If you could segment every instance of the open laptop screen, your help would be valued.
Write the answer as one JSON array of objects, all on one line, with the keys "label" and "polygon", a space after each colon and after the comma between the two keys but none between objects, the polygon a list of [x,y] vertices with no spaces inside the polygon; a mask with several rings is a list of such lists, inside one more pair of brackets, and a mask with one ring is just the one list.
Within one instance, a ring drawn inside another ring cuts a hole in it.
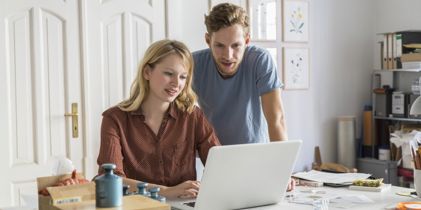
[{"label": "open laptop screen", "polygon": [[[199,210],[234,209],[252,207],[278,203],[283,197],[286,191],[288,184],[301,144],[301,140],[290,140],[286,141],[259,144],[249,144],[218,146],[211,148],[208,155],[204,173],[201,181],[201,185],[194,209]],[[186,206],[181,209],[193,209]]]}]

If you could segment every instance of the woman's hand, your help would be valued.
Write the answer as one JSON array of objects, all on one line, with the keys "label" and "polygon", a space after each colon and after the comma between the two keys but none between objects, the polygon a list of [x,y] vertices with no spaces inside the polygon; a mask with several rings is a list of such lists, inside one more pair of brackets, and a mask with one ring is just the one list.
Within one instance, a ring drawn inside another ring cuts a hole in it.
[{"label": "woman's hand", "polygon": [[287,189],[288,192],[294,190],[296,185],[296,180],[294,178],[290,178]]},{"label": "woman's hand", "polygon": [[172,187],[165,187],[161,189],[160,194],[170,199],[179,198],[186,199],[190,198],[194,198],[197,196],[199,189],[200,185],[200,181],[191,181],[189,180]]}]

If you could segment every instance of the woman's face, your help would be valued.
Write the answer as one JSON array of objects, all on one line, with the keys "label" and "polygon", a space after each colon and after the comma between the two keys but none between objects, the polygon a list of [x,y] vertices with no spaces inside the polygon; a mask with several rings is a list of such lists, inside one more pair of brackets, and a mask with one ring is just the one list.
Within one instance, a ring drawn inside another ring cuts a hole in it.
[{"label": "woman's face", "polygon": [[163,59],[162,61],[156,64],[153,68],[149,67],[145,67],[144,75],[145,79],[149,81],[149,93],[147,97],[152,98],[159,101],[166,102],[170,102],[174,101],[184,88],[188,76],[188,72],[184,65],[183,60],[179,55],[171,54]]}]

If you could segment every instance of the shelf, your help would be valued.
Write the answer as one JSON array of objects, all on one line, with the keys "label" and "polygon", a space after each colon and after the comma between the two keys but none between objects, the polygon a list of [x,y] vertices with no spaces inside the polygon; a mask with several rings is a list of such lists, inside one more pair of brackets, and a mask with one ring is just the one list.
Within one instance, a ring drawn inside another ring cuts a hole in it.
[{"label": "shelf", "polygon": [[374,116],[374,119],[390,120],[393,121],[400,121],[415,122],[421,122],[421,119],[411,118],[395,117],[388,117]]},{"label": "shelf", "polygon": [[421,72],[421,69],[376,69],[374,72],[378,73],[381,72]]}]

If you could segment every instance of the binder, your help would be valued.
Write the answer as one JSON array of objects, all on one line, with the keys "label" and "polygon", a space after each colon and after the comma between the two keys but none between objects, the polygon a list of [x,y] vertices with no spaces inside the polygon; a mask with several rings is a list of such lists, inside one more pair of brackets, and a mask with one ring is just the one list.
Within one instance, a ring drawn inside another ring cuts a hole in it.
[{"label": "binder", "polygon": [[387,34],[384,34],[383,41],[383,54],[382,52],[383,58],[382,69],[388,69],[388,38]]},{"label": "binder", "polygon": [[387,69],[393,69],[393,35],[392,33],[388,33],[387,36],[388,42],[388,46],[387,63]]},{"label": "binder", "polygon": [[402,34],[396,33],[394,35],[394,69],[397,69],[402,68],[401,58],[402,54]]},{"label": "binder", "polygon": [[384,41],[380,41],[378,42],[380,45],[380,64],[381,68],[379,69],[383,69],[385,68],[384,63],[385,62],[383,62],[385,58],[384,49]]},{"label": "binder", "polygon": [[372,124],[372,111],[370,110],[366,110],[363,114],[363,145],[365,146],[369,146],[373,145],[372,136],[373,125]]}]

